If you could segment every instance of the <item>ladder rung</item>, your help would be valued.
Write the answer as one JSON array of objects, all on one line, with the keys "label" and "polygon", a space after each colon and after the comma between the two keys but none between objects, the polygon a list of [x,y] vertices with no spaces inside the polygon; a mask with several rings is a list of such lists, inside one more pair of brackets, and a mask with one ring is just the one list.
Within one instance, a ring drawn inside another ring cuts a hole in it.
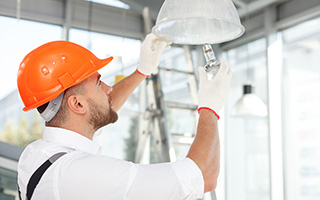
[{"label": "ladder rung", "polygon": [[173,142],[174,145],[184,145],[189,146],[193,143],[185,142]]},{"label": "ladder rung", "polygon": [[173,144],[178,145],[191,145],[193,141],[195,136],[191,133],[185,132],[187,133],[171,133]]},{"label": "ladder rung", "polygon": [[197,106],[196,105],[188,104],[173,102],[166,102],[167,107],[171,108],[186,109],[193,110],[197,110]]},{"label": "ladder rung", "polygon": [[185,71],[174,69],[167,68],[159,67],[159,69],[165,71],[176,72],[185,74],[194,75],[194,73],[192,72]]},{"label": "ladder rung", "polygon": [[171,133],[171,136],[176,137],[182,137],[189,138],[193,138],[196,136],[194,134],[188,133]]},{"label": "ladder rung", "polygon": [[191,145],[193,143],[194,139],[195,138],[176,138],[178,139],[173,139],[173,144],[180,145]]}]

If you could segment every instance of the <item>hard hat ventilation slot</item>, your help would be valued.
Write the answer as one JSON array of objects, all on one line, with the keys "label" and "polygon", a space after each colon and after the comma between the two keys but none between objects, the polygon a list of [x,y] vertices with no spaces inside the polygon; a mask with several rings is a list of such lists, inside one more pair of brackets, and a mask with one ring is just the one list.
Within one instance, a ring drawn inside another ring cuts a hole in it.
[{"label": "hard hat ventilation slot", "polygon": [[44,68],[43,66],[41,70],[43,74],[44,76],[45,74],[45,76],[49,74],[50,73],[47,67],[45,65]]}]

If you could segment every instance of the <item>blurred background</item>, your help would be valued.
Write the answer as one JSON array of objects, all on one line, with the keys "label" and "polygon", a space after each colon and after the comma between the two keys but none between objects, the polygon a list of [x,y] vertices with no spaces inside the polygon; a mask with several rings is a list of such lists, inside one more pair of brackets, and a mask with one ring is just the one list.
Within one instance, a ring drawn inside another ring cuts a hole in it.
[{"label": "blurred background", "polygon": [[[233,73],[228,100],[221,114],[219,125],[221,144],[221,169],[216,194],[218,200],[320,200],[320,194],[320,23],[320,0],[233,0],[246,31],[242,37],[229,42],[213,45],[217,58],[226,58]],[[77,43],[90,50],[101,59],[113,55],[115,60],[101,71],[103,81],[110,85],[114,85],[116,78],[129,75],[138,67],[140,46],[147,32],[145,23],[146,19],[154,24],[163,1],[158,0],[12,0],[0,0],[0,200],[18,199],[16,188],[16,167],[20,155],[26,145],[42,137],[44,122],[35,110],[22,112],[23,105],[17,89],[16,80],[19,64],[27,53],[46,42],[57,40],[66,40]],[[146,117],[146,110],[155,89],[159,89],[161,94],[154,97],[162,103],[158,108],[162,113],[161,118],[170,149],[171,161],[185,157],[195,134],[197,118],[195,93],[198,77],[196,67],[205,65],[205,61],[201,47],[196,45],[184,46],[173,44],[171,48],[164,52],[161,59],[156,88],[149,88],[147,83],[155,80],[149,78],[138,87],[120,111],[118,122],[101,129],[94,140],[103,147],[103,154],[121,159],[136,162],[137,147],[142,130],[146,130],[146,124],[151,123],[151,129],[157,126],[152,117]],[[156,148],[159,143],[156,133],[150,131],[147,147],[143,149],[147,163],[155,163],[164,161]],[[243,114],[235,111],[244,95],[243,85],[250,85],[259,105],[250,104],[248,109],[254,110],[249,114]],[[214,195],[207,193],[203,199],[215,199]],[[143,14],[147,7],[148,15]]]}]

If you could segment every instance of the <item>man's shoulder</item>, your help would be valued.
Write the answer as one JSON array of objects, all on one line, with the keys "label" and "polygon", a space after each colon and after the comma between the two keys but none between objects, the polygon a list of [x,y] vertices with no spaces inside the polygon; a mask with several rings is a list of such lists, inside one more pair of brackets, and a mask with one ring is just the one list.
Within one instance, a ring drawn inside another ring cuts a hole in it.
[{"label": "man's shoulder", "polygon": [[40,150],[40,148],[39,148],[43,142],[43,139],[39,139],[39,140],[34,141],[28,145],[26,146],[21,155],[20,158],[21,160],[21,157],[25,156],[25,155],[35,151]]},{"label": "man's shoulder", "polygon": [[66,152],[67,147],[59,144],[48,142],[43,139],[39,139],[29,144],[24,150],[21,155],[19,159],[19,164],[24,163],[38,163],[43,162],[56,153],[61,152]]}]

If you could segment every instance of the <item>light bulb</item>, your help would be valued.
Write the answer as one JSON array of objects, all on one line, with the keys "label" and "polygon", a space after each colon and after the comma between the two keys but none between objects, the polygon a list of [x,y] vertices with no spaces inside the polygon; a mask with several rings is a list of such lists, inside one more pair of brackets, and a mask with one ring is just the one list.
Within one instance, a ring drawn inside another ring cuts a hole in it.
[{"label": "light bulb", "polygon": [[218,71],[220,67],[220,61],[216,59],[214,52],[210,44],[206,44],[203,46],[203,50],[206,61],[207,62],[205,66],[204,67],[206,72],[207,72],[209,80],[210,79],[211,79],[215,76]]}]

